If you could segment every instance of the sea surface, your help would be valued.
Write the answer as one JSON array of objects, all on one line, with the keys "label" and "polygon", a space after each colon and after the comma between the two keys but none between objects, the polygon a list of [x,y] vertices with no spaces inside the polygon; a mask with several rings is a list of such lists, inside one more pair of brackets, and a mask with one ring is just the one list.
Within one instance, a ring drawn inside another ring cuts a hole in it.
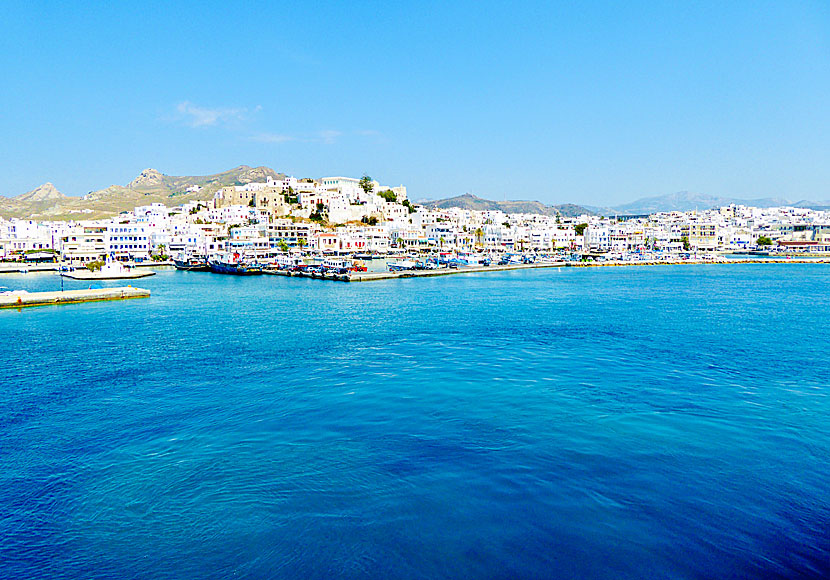
[{"label": "sea surface", "polygon": [[[758,264],[532,270],[352,284],[270,276],[238,277],[168,271],[132,283],[153,291],[150,299],[0,311],[0,578],[817,578],[830,576],[830,265]],[[0,276],[0,285],[34,291],[61,288],[56,274]],[[66,280],[67,289],[86,285]]]}]

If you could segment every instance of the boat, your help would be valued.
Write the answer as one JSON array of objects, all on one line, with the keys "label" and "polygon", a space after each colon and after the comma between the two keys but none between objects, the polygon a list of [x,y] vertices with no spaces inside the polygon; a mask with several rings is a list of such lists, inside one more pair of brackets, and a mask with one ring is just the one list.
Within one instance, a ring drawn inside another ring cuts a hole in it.
[{"label": "boat", "polygon": [[175,269],[183,271],[210,271],[210,267],[207,260],[204,258],[191,255],[180,255],[173,259]]},{"label": "boat", "polygon": [[78,269],[71,271],[61,271],[60,275],[64,277],[79,280],[105,280],[128,279],[136,279],[151,276],[156,274],[155,272],[146,270],[140,271],[138,269],[126,266],[120,262],[108,260],[100,269],[94,271],[86,269]]},{"label": "boat", "polygon": [[388,265],[388,269],[390,272],[399,271],[403,271],[414,270],[418,267],[418,262],[413,261],[409,260],[401,260],[394,262],[390,262]]},{"label": "boat", "polygon": [[293,270],[303,264],[302,258],[300,257],[290,255],[280,254],[274,259],[274,267],[279,270]]},{"label": "boat", "polygon": [[243,275],[255,275],[263,273],[263,267],[255,262],[243,260],[238,253],[232,254],[217,254],[208,261],[209,267],[211,272],[220,274]]},{"label": "boat", "polygon": [[324,259],[320,267],[320,271],[324,272],[342,274],[346,274],[350,272],[366,272],[368,269],[364,262],[360,260],[353,260],[349,258],[343,258],[332,257]]},{"label": "boat", "polygon": [[351,268],[352,264],[351,260],[344,258],[331,257],[325,259],[322,264],[322,271],[327,272],[331,272],[341,274],[347,273]]}]

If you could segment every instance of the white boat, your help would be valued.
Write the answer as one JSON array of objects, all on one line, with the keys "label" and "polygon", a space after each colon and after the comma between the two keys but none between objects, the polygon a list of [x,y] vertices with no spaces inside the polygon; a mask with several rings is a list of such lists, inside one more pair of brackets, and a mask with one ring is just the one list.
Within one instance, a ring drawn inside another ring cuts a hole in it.
[{"label": "white boat", "polygon": [[276,256],[274,261],[274,265],[279,269],[283,270],[292,269],[303,263],[302,258],[289,255],[284,255],[283,254]]},{"label": "white boat", "polygon": [[400,260],[395,262],[391,262],[387,265],[390,272],[397,271],[401,271],[414,270],[418,266],[417,262],[409,260]]},{"label": "white boat", "polygon": [[349,259],[333,257],[325,258],[322,264],[323,271],[332,271],[340,273],[350,270],[352,266],[352,261]]},{"label": "white boat", "polygon": [[82,280],[103,280],[126,279],[135,279],[155,275],[154,271],[141,270],[130,268],[119,262],[108,261],[98,270],[94,271],[86,269],[78,269],[73,271],[61,272],[61,276],[73,279]]}]

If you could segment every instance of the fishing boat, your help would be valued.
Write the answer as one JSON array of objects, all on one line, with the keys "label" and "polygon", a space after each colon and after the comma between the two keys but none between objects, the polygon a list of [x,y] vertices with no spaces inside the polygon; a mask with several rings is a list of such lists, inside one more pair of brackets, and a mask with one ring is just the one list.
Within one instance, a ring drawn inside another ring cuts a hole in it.
[{"label": "fishing boat", "polygon": [[210,266],[205,258],[192,255],[187,255],[181,254],[173,260],[175,268],[182,271],[211,271]]},{"label": "fishing boat", "polygon": [[233,254],[218,254],[211,258],[208,263],[211,272],[220,274],[243,275],[253,275],[262,274],[264,268],[255,262],[243,260],[237,252]]}]

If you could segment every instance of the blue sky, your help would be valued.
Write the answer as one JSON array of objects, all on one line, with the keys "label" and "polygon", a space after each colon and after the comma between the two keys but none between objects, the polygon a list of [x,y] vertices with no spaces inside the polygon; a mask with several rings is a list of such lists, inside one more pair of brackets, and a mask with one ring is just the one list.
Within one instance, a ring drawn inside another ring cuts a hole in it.
[{"label": "blue sky", "polygon": [[830,10],[826,2],[417,2],[268,2],[86,3],[7,0],[0,4],[0,195],[18,195],[48,180],[70,196],[116,184],[125,184],[147,166],[174,175],[215,173],[240,164],[263,165],[297,176],[370,175],[387,184],[407,184],[412,198],[438,198],[470,192],[483,197],[608,205],[681,190],[736,197],[830,198]]}]

